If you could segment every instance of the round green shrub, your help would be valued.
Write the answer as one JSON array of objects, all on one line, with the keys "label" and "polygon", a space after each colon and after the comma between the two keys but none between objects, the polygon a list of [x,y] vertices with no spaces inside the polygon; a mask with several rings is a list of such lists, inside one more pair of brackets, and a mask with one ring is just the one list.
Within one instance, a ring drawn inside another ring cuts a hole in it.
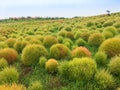
[{"label": "round green shrub", "polygon": [[103,34],[106,39],[111,38],[114,36],[112,32],[110,32],[106,31],[108,32],[103,32]]},{"label": "round green shrub", "polygon": [[45,63],[47,62],[47,58],[43,56],[39,58],[39,63],[40,67],[45,67]]},{"label": "round green shrub", "polygon": [[50,57],[53,58],[58,59],[56,60],[66,59],[70,59],[71,57],[71,53],[70,49],[66,46],[62,44],[57,44],[53,45],[50,49]]},{"label": "round green shrub", "polygon": [[32,82],[30,86],[29,85],[28,90],[43,90],[43,86],[40,81],[36,81]]},{"label": "round green shrub", "polygon": [[96,62],[97,62],[97,65],[100,66],[106,66],[107,62],[107,54],[106,56],[105,52],[100,51],[96,53],[94,57]]},{"label": "round green shrub", "polygon": [[[62,63],[59,67],[59,72],[62,77],[65,77],[70,80],[77,81],[86,81],[92,79],[97,69],[97,67],[95,61],[90,58],[86,58],[88,57],[84,58],[75,58],[71,61],[63,64],[62,66]],[[68,76],[65,76],[66,75]]]},{"label": "round green shrub", "polygon": [[32,39],[28,42],[31,44],[38,44],[39,45],[40,44],[41,46],[42,42],[40,40],[33,38],[35,39]]},{"label": "round green shrub", "polygon": [[75,43],[79,46],[85,46],[87,42],[84,40],[80,38],[78,40],[77,39]]},{"label": "round green shrub", "polygon": [[115,83],[113,76],[107,71],[103,70],[99,71],[95,74],[95,78],[94,76],[96,86],[101,90],[113,90]]},{"label": "round green shrub", "polygon": [[86,57],[91,57],[91,52],[86,48],[81,46],[76,48],[72,51],[72,57],[74,58],[77,57],[75,58]]},{"label": "round green shrub", "polygon": [[110,21],[106,21],[103,25],[105,27],[114,25],[113,24],[113,22],[109,20]]},{"label": "round green shrub", "polygon": [[5,41],[7,45],[11,48],[13,48],[14,44],[15,44],[16,40],[15,38],[10,38]]},{"label": "round green shrub", "polygon": [[34,45],[29,45],[24,48],[22,52],[22,56],[21,57],[23,64],[27,65],[31,65],[37,63],[39,61],[39,57],[43,56],[47,57],[48,55],[48,53],[46,49],[44,49],[46,48],[41,45],[36,45],[32,44]]},{"label": "round green shrub", "polygon": [[8,48],[8,45],[4,42],[0,42],[0,49]]},{"label": "round green shrub", "polygon": [[108,65],[110,72],[114,75],[118,77],[120,77],[120,56],[115,56],[117,57],[112,58],[109,64]]},{"label": "round green shrub", "polygon": [[54,73],[57,72],[58,63],[57,60],[53,59],[49,59],[46,63],[45,66],[46,70],[50,73]]},{"label": "round green shrub", "polygon": [[4,48],[6,49],[1,49],[0,52],[0,58],[5,58],[6,59],[8,63],[12,63],[16,61],[18,58],[18,54],[14,49],[10,48]]},{"label": "round green shrub", "polygon": [[100,33],[93,33],[95,34],[91,34],[88,40],[88,42],[91,46],[95,46],[98,47],[105,39],[105,37]]},{"label": "round green shrub", "polygon": [[60,36],[65,37],[66,35],[66,31],[65,30],[61,30],[58,34]]},{"label": "round green shrub", "polygon": [[120,28],[120,22],[117,22],[113,25],[117,28]]},{"label": "round green shrub", "polygon": [[106,32],[111,32],[113,35],[114,37],[117,33],[117,31],[115,27],[113,26],[109,27],[108,27],[104,29],[103,33]]},{"label": "round green shrub", "polygon": [[19,77],[19,73],[17,72],[16,68],[12,67],[7,67],[3,69],[4,70],[0,72],[0,84],[7,84],[5,83],[11,84],[17,82],[18,82]]},{"label": "round green shrub", "polygon": [[72,32],[66,32],[66,37],[71,39],[72,41],[74,38],[74,36]]},{"label": "round green shrub", "polygon": [[8,66],[8,62],[3,58],[1,58],[0,61],[0,71],[6,67]]},{"label": "round green shrub", "polygon": [[19,53],[23,52],[22,51],[25,47],[26,46],[28,45],[28,42],[23,40],[19,40],[15,42],[17,43],[14,44],[14,49]]},{"label": "round green shrub", "polygon": [[112,57],[116,55],[119,55],[120,53],[120,38],[110,38],[112,39],[108,39],[103,42],[100,46],[99,49],[100,51],[104,51],[108,56],[108,57]]},{"label": "round green shrub", "polygon": [[62,43],[63,41],[63,37],[62,36],[58,36],[57,39],[59,43]]},{"label": "round green shrub", "polygon": [[52,47],[51,46],[58,43],[58,41],[56,37],[52,36],[46,36],[43,41],[44,46],[48,47]]},{"label": "round green shrub", "polygon": [[82,32],[80,35],[80,37],[86,41],[88,41],[89,35],[90,37],[90,32]]}]

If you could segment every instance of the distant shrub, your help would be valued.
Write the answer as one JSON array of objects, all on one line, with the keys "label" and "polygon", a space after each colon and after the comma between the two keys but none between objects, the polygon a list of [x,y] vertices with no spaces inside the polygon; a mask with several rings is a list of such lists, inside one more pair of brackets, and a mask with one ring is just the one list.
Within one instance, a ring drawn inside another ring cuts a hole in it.
[{"label": "distant shrub", "polygon": [[76,39],[76,44],[79,46],[85,46],[87,42],[84,40],[80,38],[77,40]]},{"label": "distant shrub", "polygon": [[11,48],[7,48],[0,50],[0,58],[5,58],[6,59],[8,63],[12,63],[16,61],[18,57],[18,53],[13,49]]},{"label": "distant shrub", "polygon": [[48,72],[53,74],[53,73],[57,72],[58,63],[57,60],[53,59],[49,59],[46,63],[45,67]]},{"label": "distant shrub", "polygon": [[43,90],[43,86],[40,81],[36,81],[32,82],[30,86],[29,85],[28,90]]},{"label": "distant shrub", "polygon": [[93,26],[94,24],[94,23],[89,21],[89,23],[88,21],[86,26],[89,27]]},{"label": "distant shrub", "polygon": [[74,36],[72,32],[66,32],[66,37],[71,39],[72,41],[74,38]]},{"label": "distant shrub", "polygon": [[100,51],[104,51],[109,57],[114,57],[112,56],[119,55],[120,53],[120,39],[118,38],[110,38],[112,39],[108,39],[103,42],[100,46],[99,49]]},{"label": "distant shrub", "polygon": [[58,41],[56,37],[52,36],[46,36],[43,41],[44,46],[48,47],[52,47],[51,46],[58,43]]},{"label": "distant shrub", "polygon": [[10,38],[5,41],[7,45],[11,48],[13,48],[14,44],[15,44],[16,40],[15,38]]},{"label": "distant shrub", "polygon": [[42,42],[40,40],[36,39],[32,39],[28,41],[30,42],[28,43],[33,44],[38,44],[42,45]]},{"label": "distant shrub", "polygon": [[40,67],[43,67],[44,69],[45,65],[46,61],[47,63],[47,58],[43,56],[39,58],[39,63]]},{"label": "distant shrub", "polygon": [[18,84],[15,83],[10,85],[9,84],[1,85],[0,86],[0,90],[26,90],[25,86]]},{"label": "distant shrub", "polygon": [[15,42],[17,43],[14,44],[14,49],[19,53],[23,52],[22,51],[25,47],[26,46],[28,45],[28,42],[23,40],[19,40]]},{"label": "distant shrub", "polygon": [[24,48],[22,52],[22,56],[21,57],[23,64],[27,65],[31,65],[37,63],[39,61],[39,57],[43,56],[47,56],[48,54],[47,50],[45,49],[46,48],[41,45],[36,45],[32,44],[34,45],[29,45]]},{"label": "distant shrub", "polygon": [[[114,37],[117,33],[117,31],[115,27],[111,26],[112,27],[108,27],[104,29],[103,34],[111,33],[110,32],[112,33],[111,37],[113,35]],[[107,35],[105,35],[105,36],[106,36]],[[110,36],[110,35],[109,34],[109,36]]]},{"label": "distant shrub", "polygon": [[0,49],[8,48],[8,45],[4,42],[0,42]]},{"label": "distant shrub", "polygon": [[88,32],[82,32],[80,35],[80,37],[86,41],[88,41],[88,39],[90,35],[90,33]]},{"label": "distant shrub", "polygon": [[106,56],[105,52],[100,51],[96,53],[94,57],[96,62],[97,62],[98,67],[99,65],[102,66],[106,66],[107,62],[107,54]]},{"label": "distant shrub", "polygon": [[108,32],[103,32],[103,36],[104,35],[106,39],[114,37],[113,33],[111,32],[106,31]]},{"label": "distant shrub", "polygon": [[114,75],[118,77],[120,77],[120,56],[115,56],[117,57],[112,58],[109,64],[108,65],[110,72]]},{"label": "distant shrub", "polygon": [[105,39],[105,37],[100,33],[93,33],[95,34],[91,34],[88,40],[88,43],[92,46],[94,46],[99,47],[99,46]]},{"label": "distant shrub", "polygon": [[113,76],[107,71],[103,70],[99,71],[95,74],[94,80],[95,78],[95,83],[100,90],[113,90],[115,84]]},{"label": "distant shrub", "polygon": [[117,28],[120,28],[120,22],[118,22],[113,25]]},{"label": "distant shrub", "polygon": [[72,51],[72,57],[74,58],[77,57],[75,58],[86,57],[91,57],[91,53],[87,48],[80,46],[82,47],[78,47]]},{"label": "distant shrub", "polygon": [[70,59],[71,57],[71,50],[70,52],[69,48],[62,44],[57,44],[53,45],[50,49],[50,57],[53,58],[60,60],[61,59]]},{"label": "distant shrub", "polygon": [[66,78],[70,80],[77,81],[86,81],[91,79],[94,75],[96,71],[97,67],[95,61],[90,58],[76,58],[72,60],[73,61],[62,63],[59,67],[59,72],[61,76]]},{"label": "distant shrub", "polygon": [[18,82],[19,77],[19,73],[17,72],[16,68],[12,67],[7,67],[3,69],[4,70],[0,72],[0,83],[3,84],[7,84],[5,83],[10,84],[17,82]]},{"label": "distant shrub", "polygon": [[3,58],[1,58],[0,61],[0,71],[6,67],[8,66],[8,62]]},{"label": "distant shrub", "polygon": [[65,30],[61,30],[58,34],[60,36],[65,37],[66,35],[66,31]]},{"label": "distant shrub", "polygon": [[66,29],[64,30],[68,31],[71,31],[73,29],[69,26],[68,26],[64,28]]},{"label": "distant shrub", "polygon": [[63,37],[62,36],[58,36],[57,39],[59,43],[62,43],[63,41]]},{"label": "distant shrub", "polygon": [[113,24],[113,22],[111,21],[107,21],[102,25],[105,27],[114,25]]}]

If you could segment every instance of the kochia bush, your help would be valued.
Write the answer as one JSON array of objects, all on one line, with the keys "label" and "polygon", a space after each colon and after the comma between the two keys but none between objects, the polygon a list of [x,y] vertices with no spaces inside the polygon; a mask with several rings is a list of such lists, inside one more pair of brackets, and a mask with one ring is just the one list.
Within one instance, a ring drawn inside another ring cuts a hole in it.
[{"label": "kochia bush", "polygon": [[120,38],[110,38],[112,39],[108,39],[103,42],[100,46],[99,50],[102,51],[103,51],[110,57],[114,57],[112,56],[119,55],[120,53]]},{"label": "kochia bush", "polygon": [[21,56],[23,64],[27,65],[31,65],[37,63],[39,61],[39,57],[43,56],[47,56],[48,54],[48,53],[44,46],[40,45],[36,45],[32,44],[34,45],[29,45],[24,48],[22,54],[22,56]]},{"label": "kochia bush", "polygon": [[71,52],[68,47],[62,44],[57,44],[53,45],[50,49],[50,57],[53,58],[58,59],[56,60],[65,59],[70,59],[71,57]]}]

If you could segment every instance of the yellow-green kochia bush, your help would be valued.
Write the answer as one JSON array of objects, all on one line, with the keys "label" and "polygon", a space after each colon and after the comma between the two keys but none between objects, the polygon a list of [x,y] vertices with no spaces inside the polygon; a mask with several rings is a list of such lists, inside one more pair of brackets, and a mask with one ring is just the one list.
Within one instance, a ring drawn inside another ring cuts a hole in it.
[{"label": "yellow-green kochia bush", "polygon": [[101,90],[114,90],[113,87],[114,89],[115,83],[113,76],[109,73],[110,72],[103,70],[101,70],[96,73],[94,78],[96,86]]},{"label": "yellow-green kochia bush", "polygon": [[23,64],[27,65],[31,65],[37,63],[39,61],[39,57],[43,56],[47,57],[48,55],[48,53],[44,46],[40,45],[36,45],[32,44],[34,45],[29,45],[24,48],[22,52],[22,56],[21,57]]},{"label": "yellow-green kochia bush", "polygon": [[88,42],[91,46],[95,46],[98,47],[105,39],[105,37],[100,33],[93,33],[95,34],[91,34],[88,40]]},{"label": "yellow-green kochia bush", "polygon": [[0,84],[10,84],[18,82],[19,76],[19,74],[16,68],[12,67],[7,67],[3,69],[4,70],[0,72]]},{"label": "yellow-green kochia bush", "polygon": [[1,58],[0,61],[0,71],[6,67],[8,66],[8,62],[3,58]]},{"label": "yellow-green kochia bush", "polygon": [[108,67],[111,73],[116,76],[120,78],[120,56],[115,56],[117,57],[113,57],[108,65]]},{"label": "yellow-green kochia bush", "polygon": [[49,47],[50,47],[54,44],[57,44],[58,42],[57,38],[53,36],[46,36],[43,41],[44,46]]},{"label": "yellow-green kochia bush", "polygon": [[[72,61],[63,63],[60,65],[58,70],[59,70],[60,75],[64,78],[65,78],[76,81],[78,80],[79,81],[86,81],[91,79],[94,75],[97,69],[97,67],[96,63],[93,59],[86,57],[84,58],[74,58]],[[66,75],[68,76],[65,76]]]},{"label": "yellow-green kochia bush", "polygon": [[108,56],[108,57],[112,57],[116,55],[119,55],[120,53],[120,38],[110,38],[112,39],[108,39],[103,42],[100,46],[99,49],[100,51],[104,51]]},{"label": "yellow-green kochia bush", "polygon": [[45,67],[46,69],[49,73],[53,73],[57,72],[58,63],[57,60],[53,59],[49,59],[46,63]]},{"label": "yellow-green kochia bush", "polygon": [[71,52],[69,48],[63,44],[57,44],[53,45],[50,49],[50,57],[53,58],[58,59],[56,60],[65,59],[70,59],[71,57]]},{"label": "yellow-green kochia bush", "polygon": [[16,40],[15,38],[10,38],[5,41],[7,45],[11,48],[13,48],[14,44],[15,44]]}]

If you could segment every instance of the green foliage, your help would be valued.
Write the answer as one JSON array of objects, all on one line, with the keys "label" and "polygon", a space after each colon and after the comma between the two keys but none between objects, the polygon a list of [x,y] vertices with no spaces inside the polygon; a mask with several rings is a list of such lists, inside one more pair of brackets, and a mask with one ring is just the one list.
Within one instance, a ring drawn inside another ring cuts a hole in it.
[{"label": "green foliage", "polygon": [[69,48],[62,44],[57,44],[53,45],[50,49],[50,57],[53,58],[58,59],[56,60],[66,59],[70,59],[71,57],[71,50],[70,52]]},{"label": "green foliage", "polygon": [[0,52],[0,58],[5,58],[6,59],[8,63],[12,63],[16,61],[18,57],[18,54],[14,49],[10,48],[4,48],[6,49],[1,49]]},{"label": "green foliage", "polygon": [[89,35],[90,37],[90,32],[82,32],[80,35],[80,37],[86,41],[88,41]]},{"label": "green foliage", "polygon": [[58,43],[58,41],[56,37],[52,36],[46,36],[43,41],[44,46],[48,47],[52,47],[51,46]]},{"label": "green foliage", "polygon": [[113,22],[111,21],[107,21],[102,25],[105,27],[114,25],[113,24]]},{"label": "green foliage", "polygon": [[87,57],[91,57],[91,53],[87,48],[80,46],[82,47],[79,47],[75,48],[72,52],[72,57],[74,58],[77,57],[75,58]]},{"label": "green foliage", "polygon": [[108,65],[110,72],[114,75],[120,78],[120,56],[115,56],[117,57],[113,57]]},{"label": "green foliage", "polygon": [[8,66],[8,62],[3,58],[1,58],[0,61],[0,71],[6,67]]},{"label": "green foliage", "polygon": [[86,41],[80,38],[76,40],[76,44],[79,46],[84,46],[88,43]]},{"label": "green foliage", "polygon": [[98,71],[95,75],[95,78],[94,76],[96,86],[99,87],[100,90],[113,90],[113,89],[115,85],[115,81],[113,77],[109,72],[104,70],[102,70]]},{"label": "green foliage", "polygon": [[46,49],[44,49],[46,48],[41,45],[36,45],[32,44],[34,45],[29,45],[24,48],[22,54],[21,58],[23,63],[23,64],[27,65],[31,65],[37,63],[39,61],[39,57],[44,56],[46,56],[47,58],[48,54],[48,53]]},{"label": "green foliage", "polygon": [[12,67],[7,67],[3,69],[4,70],[0,72],[0,84],[7,84],[5,83],[11,84],[17,82],[18,82],[19,77],[19,73],[17,72],[16,68]]},{"label": "green foliage", "polygon": [[58,63],[57,60],[53,59],[50,59],[46,62],[45,67],[48,72],[53,74],[53,73],[57,72]]},{"label": "green foliage", "polygon": [[[93,78],[93,76],[95,73],[97,69],[97,67],[95,61],[90,58],[75,58],[71,61],[66,63],[65,61],[65,63],[60,65],[59,68],[59,72],[62,77],[66,77],[68,79],[75,81],[87,81]],[[65,76],[66,75],[68,76]]]},{"label": "green foliage", "polygon": [[57,38],[59,43],[62,43],[63,41],[63,37],[62,36],[58,36]]},{"label": "green foliage", "polygon": [[4,42],[0,42],[0,49],[8,48],[8,45]]},{"label": "green foliage", "polygon": [[15,38],[10,38],[5,41],[6,43],[9,47],[9,48],[13,48],[14,44],[15,44],[16,40]]},{"label": "green foliage", "polygon": [[14,49],[19,53],[21,53],[24,48],[28,45],[28,42],[23,40],[19,40],[15,42],[17,43],[14,44]]},{"label": "green foliage", "polygon": [[88,40],[88,43],[92,46],[94,46],[99,47],[99,46],[105,39],[105,37],[100,33],[93,33],[95,34],[91,34]]},{"label": "green foliage", "polygon": [[39,58],[39,63],[40,67],[43,67],[44,69],[45,65],[46,61],[47,63],[47,58],[43,56]]},{"label": "green foliage", "polygon": [[40,81],[36,81],[32,82],[30,86],[29,85],[28,90],[43,90],[43,86]]},{"label": "green foliage", "polygon": [[102,51],[103,51],[110,57],[114,57],[112,56],[119,55],[120,53],[120,39],[118,38],[110,38],[112,39],[108,39],[103,42],[100,46],[99,50]]},{"label": "green foliage", "polygon": [[72,41],[74,38],[74,36],[72,32],[66,32],[66,37],[71,39]]},{"label": "green foliage", "polygon": [[106,66],[107,62],[107,54],[106,56],[105,52],[100,51],[96,53],[94,57],[96,62],[97,62],[97,65],[100,66]]}]

